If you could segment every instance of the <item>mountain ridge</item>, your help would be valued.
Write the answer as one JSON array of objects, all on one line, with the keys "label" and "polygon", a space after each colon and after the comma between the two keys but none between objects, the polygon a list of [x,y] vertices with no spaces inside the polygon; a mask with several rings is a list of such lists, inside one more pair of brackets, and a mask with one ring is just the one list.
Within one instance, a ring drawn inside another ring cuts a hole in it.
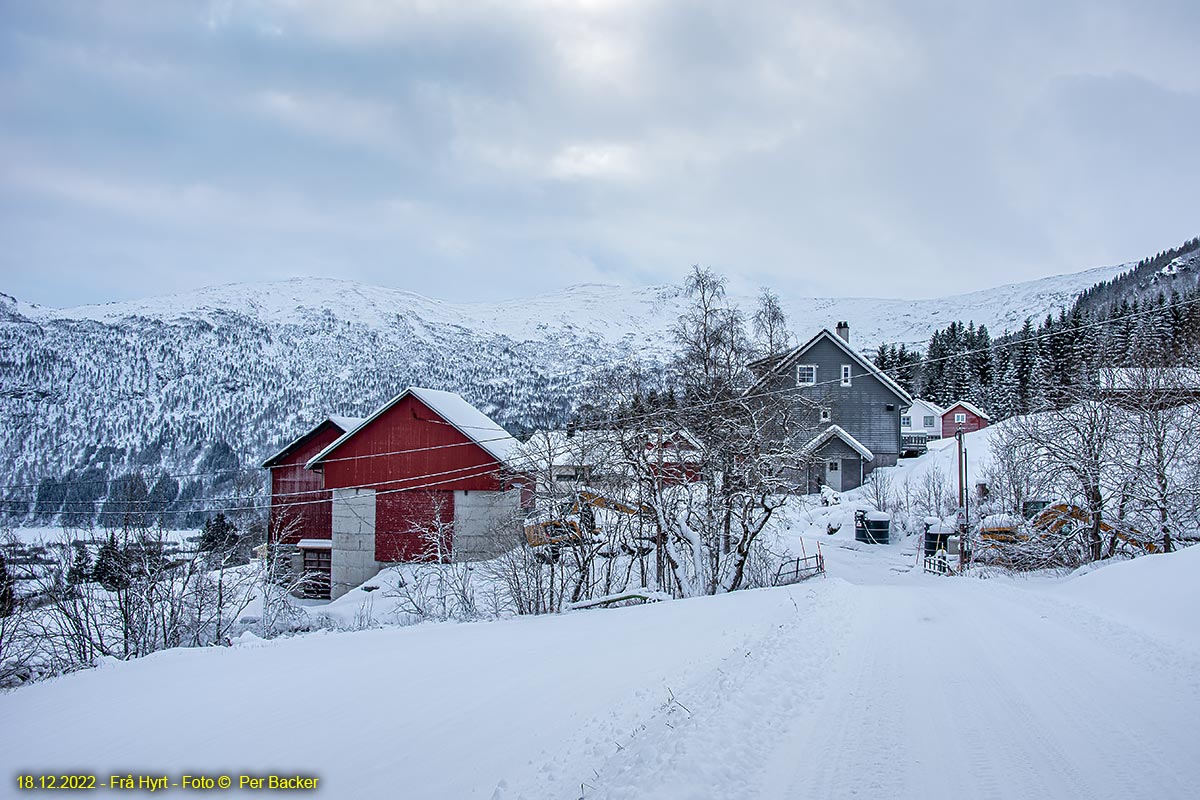
[{"label": "mountain ridge", "polygon": [[[58,308],[29,303],[2,293],[9,311],[31,321],[84,320],[112,323],[123,319],[144,317],[165,321],[188,318],[197,312],[216,311],[241,314],[261,322],[287,323],[296,321],[287,315],[296,310],[353,310],[363,322],[363,305],[332,302],[352,293],[376,308],[385,300],[405,302],[418,309],[443,313],[442,323],[491,324],[494,333],[527,340],[541,339],[537,328],[521,330],[509,316],[547,305],[560,308],[573,301],[592,304],[591,315],[610,319],[614,308],[598,301],[655,306],[647,312],[660,313],[659,303],[669,300],[684,301],[681,287],[671,284],[635,286],[601,283],[572,284],[557,290],[492,302],[481,301],[461,302],[445,300],[404,289],[376,285],[348,279],[321,277],[296,277],[272,281],[250,281],[221,284],[144,298]],[[783,304],[794,320],[801,316],[796,309],[806,306],[835,311],[848,305],[867,304],[892,308],[908,305],[921,308],[933,305],[952,307],[973,306],[983,314],[959,317],[990,325],[1024,321],[1011,315],[1020,309],[1004,309],[1005,315],[988,314],[985,309],[1001,294],[1014,290],[1060,306],[1096,283],[1118,276],[1132,267],[1132,262],[943,296],[898,299],[864,295],[839,296],[783,297]],[[925,340],[930,331],[909,340],[867,338],[864,344],[874,346],[886,342],[913,344]],[[297,305],[284,309],[280,303],[264,303],[260,298],[267,296],[275,299],[290,295]],[[729,298],[746,312],[753,309],[754,297]],[[364,319],[386,329],[388,322],[377,317]],[[303,298],[297,295],[296,289],[305,289]]]},{"label": "mountain ridge", "polygon": [[[92,525],[114,500],[109,485],[135,497],[154,497],[169,527],[191,527],[203,522],[203,498],[246,492],[239,482],[261,483],[260,459],[330,413],[362,417],[408,384],[455,391],[514,431],[563,425],[589,372],[634,358],[661,366],[670,355],[670,331],[687,302],[680,286],[626,287],[588,284],[497,303],[448,303],[411,292],[334,279],[307,279],[225,285],[142,300],[57,309],[0,297],[0,486],[11,487],[0,496],[11,523]],[[1128,268],[1120,265],[943,298],[912,301],[871,298],[784,298],[791,328],[800,339],[843,318],[851,322],[853,344],[861,350],[892,341],[923,345],[932,331],[958,319],[972,319],[997,331],[1072,302],[1083,289]],[[747,314],[753,311],[753,298],[733,297]],[[166,477],[203,471],[212,476],[178,480]],[[81,488],[84,478],[102,486],[98,491]]]}]

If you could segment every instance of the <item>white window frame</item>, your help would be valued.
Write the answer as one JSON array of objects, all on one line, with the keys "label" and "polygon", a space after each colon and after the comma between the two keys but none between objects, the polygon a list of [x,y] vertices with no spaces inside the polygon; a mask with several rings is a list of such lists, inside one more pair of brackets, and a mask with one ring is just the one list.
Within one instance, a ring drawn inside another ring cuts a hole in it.
[{"label": "white window frame", "polygon": [[852,386],[852,365],[848,364],[841,364],[841,386]]},{"label": "white window frame", "polygon": [[831,422],[831,409],[827,408],[821,408],[819,414],[819,419],[821,423]]},{"label": "white window frame", "polygon": [[923,427],[930,428],[935,427],[935,415],[924,415],[923,420]]},{"label": "white window frame", "polygon": [[967,421],[966,417],[966,413],[962,412],[956,412],[954,416],[954,420],[955,424],[963,424]]},{"label": "white window frame", "polygon": [[[797,386],[812,386],[816,384],[817,365],[813,364],[797,364],[796,369],[796,380]],[[811,369],[812,373],[812,381],[801,381],[801,371],[806,369]]]}]

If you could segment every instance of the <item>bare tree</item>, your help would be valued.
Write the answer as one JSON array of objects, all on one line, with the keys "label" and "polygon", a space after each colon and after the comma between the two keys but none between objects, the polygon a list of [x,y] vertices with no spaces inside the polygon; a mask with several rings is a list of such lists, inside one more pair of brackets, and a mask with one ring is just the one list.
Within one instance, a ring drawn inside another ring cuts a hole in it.
[{"label": "bare tree", "polygon": [[1040,451],[1033,437],[1027,436],[1020,421],[1006,422],[999,425],[992,438],[992,458],[984,472],[984,478],[989,488],[989,497],[1000,510],[1017,514],[1022,513],[1026,501],[1041,498],[1049,489],[1048,483],[1054,474],[1049,470],[1040,468],[1037,461]]},{"label": "bare tree", "polygon": [[790,349],[793,343],[791,335],[787,328],[787,320],[778,295],[768,288],[763,287],[758,297],[758,304],[752,320],[758,354],[764,357],[776,356]]},{"label": "bare tree", "polygon": [[[1136,506],[1135,514],[1141,517],[1166,552],[1174,549],[1175,530],[1195,521],[1196,490],[1187,469],[1200,455],[1200,412],[1194,402],[1197,379],[1197,370],[1164,364],[1120,370],[1121,391],[1119,398],[1123,413],[1118,414],[1117,433],[1122,443],[1119,470],[1121,474],[1121,516],[1126,516],[1128,503]],[[1117,375],[1106,375],[1103,380],[1110,385],[1117,382]]]},{"label": "bare tree", "polygon": [[1075,389],[1074,401],[1062,408],[1016,418],[1008,422],[1014,446],[1029,454],[1030,476],[1080,501],[1089,516],[1088,538],[1091,561],[1103,557],[1103,525],[1107,504],[1113,493],[1115,473],[1119,467],[1119,449],[1115,446],[1116,416],[1114,407],[1097,396],[1093,386]]},{"label": "bare tree", "polygon": [[885,512],[890,511],[895,504],[895,499],[893,495],[893,483],[891,473],[886,469],[874,469],[868,475],[864,485],[864,494],[866,498],[878,511]]}]

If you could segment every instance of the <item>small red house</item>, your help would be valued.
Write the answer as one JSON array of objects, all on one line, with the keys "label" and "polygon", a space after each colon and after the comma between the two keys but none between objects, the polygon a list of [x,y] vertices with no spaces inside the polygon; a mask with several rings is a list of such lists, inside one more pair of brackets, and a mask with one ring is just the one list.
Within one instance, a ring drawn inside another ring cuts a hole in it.
[{"label": "small red house", "polygon": [[[509,465],[518,443],[504,429],[457,394],[411,386],[369,416],[333,435],[336,426],[323,423],[267,462],[272,470],[272,507],[281,524],[275,527],[289,544],[293,539],[310,563],[309,551],[327,548],[332,597],[337,597],[374,576],[385,565],[395,562],[476,558],[493,554],[498,548],[497,528],[518,516],[521,480]],[[295,497],[328,499],[328,503],[296,504]],[[286,521],[304,520],[291,535]]]},{"label": "small red house", "polygon": [[960,429],[965,433],[973,432],[988,426],[991,421],[990,416],[976,406],[967,401],[959,401],[952,404],[942,413],[942,435],[946,437],[952,436]]}]

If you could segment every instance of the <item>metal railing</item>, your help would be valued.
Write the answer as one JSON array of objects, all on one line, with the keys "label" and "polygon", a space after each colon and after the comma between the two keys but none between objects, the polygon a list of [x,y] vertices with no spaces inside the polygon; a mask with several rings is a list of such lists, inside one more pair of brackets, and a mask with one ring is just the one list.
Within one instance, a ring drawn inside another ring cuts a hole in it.
[{"label": "metal railing", "polygon": [[787,561],[780,565],[775,578],[774,585],[781,586],[796,583],[810,578],[825,573],[823,555],[819,553],[813,556],[801,557]]}]

